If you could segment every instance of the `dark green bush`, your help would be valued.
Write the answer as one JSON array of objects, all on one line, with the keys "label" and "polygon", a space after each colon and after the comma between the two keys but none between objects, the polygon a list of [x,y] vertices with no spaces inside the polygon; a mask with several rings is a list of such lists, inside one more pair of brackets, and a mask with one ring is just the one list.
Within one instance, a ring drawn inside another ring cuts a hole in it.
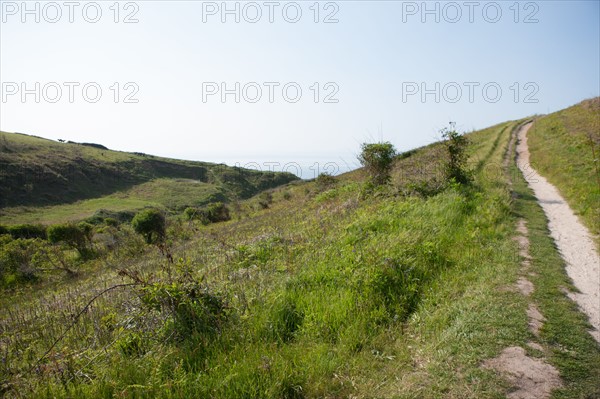
[{"label": "dark green bush", "polygon": [[100,225],[104,222],[105,218],[102,216],[98,215],[98,212],[95,213],[95,214],[85,219],[84,221],[93,225]]},{"label": "dark green bush", "polygon": [[8,233],[15,239],[33,239],[35,238],[46,239],[46,227],[42,225],[23,224],[19,225],[8,226]]},{"label": "dark green bush", "polygon": [[417,153],[417,151],[416,149],[412,149],[398,154],[397,159],[403,160],[401,159],[406,159]]},{"label": "dark green bush", "polygon": [[91,241],[92,235],[93,235],[94,227],[89,223],[85,222],[81,222],[77,224],[77,227],[81,230],[85,237],[87,241]]},{"label": "dark green bush", "polygon": [[200,220],[204,224],[214,223],[231,220],[230,212],[229,208],[221,202],[217,202],[207,205],[206,207],[200,208],[189,207],[185,209],[184,216],[189,220]]},{"label": "dark green bush", "polygon": [[1,225],[0,226],[0,235],[5,234],[9,234],[9,232],[7,228],[5,226]]},{"label": "dark green bush", "polygon": [[208,220],[213,223],[224,221],[227,221],[231,219],[229,209],[226,205],[221,202],[215,202],[217,203],[210,204],[206,207],[207,215]]},{"label": "dark green bush", "polygon": [[361,146],[361,153],[358,158],[360,162],[365,168],[370,178],[372,184],[376,186],[385,184],[390,181],[390,174],[396,153],[394,146],[388,142],[382,143],[371,143],[373,144],[363,143]]},{"label": "dark green bush", "polygon": [[467,168],[468,155],[466,151],[469,145],[468,139],[463,135],[457,132],[454,128],[454,124],[452,123],[450,128],[444,128],[441,132],[446,148],[448,156],[448,159],[445,166],[446,181],[451,182],[453,181],[459,184],[467,184],[471,182],[472,178],[470,171]]},{"label": "dark green bush", "polygon": [[76,249],[82,258],[86,259],[91,256],[91,250],[90,246],[93,233],[92,226],[88,223],[82,222],[78,225],[70,223],[50,226],[48,229],[48,240],[52,243],[63,243],[74,249]]},{"label": "dark green bush", "polygon": [[317,188],[319,191],[323,191],[328,189],[334,186],[337,182],[336,178],[330,174],[328,173],[321,173],[315,180]]},{"label": "dark green bush", "polygon": [[156,209],[146,209],[137,213],[133,219],[131,224],[135,231],[143,236],[148,244],[158,244],[164,242],[166,234],[166,221],[162,212]]},{"label": "dark green bush", "polygon": [[98,225],[106,223],[106,219],[112,219],[117,220],[119,224],[124,223],[130,223],[135,215],[135,213],[131,211],[112,211],[101,209],[94,213],[91,217],[86,218],[85,221],[89,223],[94,225]]}]

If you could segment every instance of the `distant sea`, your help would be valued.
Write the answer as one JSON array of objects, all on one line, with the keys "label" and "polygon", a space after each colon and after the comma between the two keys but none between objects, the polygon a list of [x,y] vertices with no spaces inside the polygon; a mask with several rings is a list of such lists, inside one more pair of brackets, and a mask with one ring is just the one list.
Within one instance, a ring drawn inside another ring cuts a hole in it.
[{"label": "distant sea", "polygon": [[296,158],[292,157],[286,158],[270,158],[264,157],[246,158],[248,157],[241,158],[229,157],[225,158],[209,157],[205,156],[197,160],[218,163],[223,163],[229,166],[236,166],[244,168],[265,171],[288,172],[292,173],[304,180],[309,180],[315,178],[321,173],[328,173],[334,175],[338,175],[355,169],[360,167],[356,158],[352,159],[345,159],[341,157],[329,159],[325,158]]}]

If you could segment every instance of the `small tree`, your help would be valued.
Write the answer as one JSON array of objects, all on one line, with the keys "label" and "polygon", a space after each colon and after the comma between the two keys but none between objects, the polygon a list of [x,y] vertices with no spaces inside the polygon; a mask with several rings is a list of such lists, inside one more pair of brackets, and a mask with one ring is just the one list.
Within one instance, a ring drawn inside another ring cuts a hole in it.
[{"label": "small tree", "polygon": [[159,210],[153,209],[145,209],[136,214],[132,221],[132,226],[137,233],[143,236],[148,244],[159,244],[163,242],[165,238],[166,228],[166,221],[164,216]]},{"label": "small tree", "polygon": [[361,146],[361,153],[358,158],[360,162],[366,169],[370,177],[372,183],[376,186],[386,184],[390,181],[390,174],[393,164],[394,158],[396,154],[396,150],[392,144],[388,142],[382,143],[371,143],[373,144],[363,143]]},{"label": "small tree", "polygon": [[207,205],[206,210],[207,216],[210,222],[214,223],[219,222],[231,220],[229,208],[221,202],[217,202]]},{"label": "small tree", "polygon": [[47,230],[48,241],[52,243],[64,243],[72,248],[77,250],[81,257],[85,259],[90,256],[90,250],[89,245],[91,241],[92,229],[88,223],[81,223],[78,225],[68,223],[66,224],[61,224],[50,226]]},{"label": "small tree", "polygon": [[471,177],[467,167],[468,154],[466,152],[469,142],[467,138],[455,130],[455,123],[451,122],[449,128],[442,129],[441,134],[444,139],[448,155],[448,159],[445,168],[445,174],[448,181],[454,181],[460,184],[467,184],[471,181]]}]

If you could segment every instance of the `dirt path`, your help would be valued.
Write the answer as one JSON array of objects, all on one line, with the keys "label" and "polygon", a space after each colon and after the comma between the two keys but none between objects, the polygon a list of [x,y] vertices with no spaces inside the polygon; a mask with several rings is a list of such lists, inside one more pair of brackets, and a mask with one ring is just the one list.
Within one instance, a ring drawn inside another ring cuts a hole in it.
[{"label": "dirt path", "polygon": [[[544,354],[546,349],[536,341],[530,341],[526,344],[531,348],[541,353],[542,357],[534,357],[528,356],[525,348],[514,346],[505,348],[498,357],[483,362],[484,367],[493,369],[505,377],[512,386],[511,390],[507,394],[507,399],[546,399],[550,397],[553,390],[563,386],[559,371],[547,362]],[[533,274],[530,268],[530,261],[531,257],[529,252],[530,246],[526,221],[522,218],[517,225],[517,235],[514,237],[519,246],[519,255],[521,259],[521,275],[516,284],[516,289],[529,300],[529,305],[527,312],[530,330],[537,339],[545,319],[531,298],[535,288],[527,277]]]},{"label": "dirt path", "polygon": [[580,223],[577,217],[555,187],[533,169],[530,164],[530,156],[527,144],[527,132],[533,123],[529,123],[521,128],[518,133],[517,156],[518,166],[534,193],[549,220],[548,227],[555,242],[566,264],[566,272],[580,292],[567,294],[574,300],[588,317],[594,330],[590,332],[600,344],[600,259],[588,229]]}]

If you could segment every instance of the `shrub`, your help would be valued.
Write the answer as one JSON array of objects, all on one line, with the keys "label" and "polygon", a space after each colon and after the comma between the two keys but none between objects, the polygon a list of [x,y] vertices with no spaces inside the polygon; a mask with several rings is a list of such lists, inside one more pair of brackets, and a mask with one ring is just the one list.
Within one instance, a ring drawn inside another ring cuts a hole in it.
[{"label": "shrub", "polygon": [[84,222],[80,222],[77,226],[82,232],[87,240],[90,242],[93,234],[93,227],[90,223]]},{"label": "shrub", "polygon": [[206,288],[195,282],[187,282],[177,281],[169,284],[160,282],[145,287],[142,299],[146,305],[170,316],[172,323],[165,326],[167,335],[178,340],[182,340],[191,335],[197,333],[210,336],[219,332],[226,318],[226,305],[221,297],[212,293]]},{"label": "shrub", "polygon": [[183,218],[174,218],[168,226],[166,230],[166,235],[169,239],[170,244],[175,241],[187,241],[193,237],[193,228],[184,222]]},{"label": "shrub", "polygon": [[116,227],[118,227],[119,223],[120,222],[116,219],[112,218],[106,218],[105,217],[104,222],[107,226]]},{"label": "shrub", "polygon": [[213,292],[199,279],[193,276],[193,270],[197,268],[189,261],[180,258],[173,266],[167,266],[159,276],[153,275],[146,279],[142,278],[137,272],[131,272],[125,269],[120,271],[121,275],[131,278],[136,286],[142,303],[147,309],[161,313],[165,317],[161,317],[160,324],[159,329],[170,340],[182,341],[194,335],[199,334],[207,338],[219,334],[227,321],[229,314],[229,308],[225,297],[218,293]]},{"label": "shrub", "polygon": [[187,220],[193,220],[197,218],[198,209],[194,207],[187,207],[184,211],[184,215]]},{"label": "shrub", "polygon": [[406,159],[417,153],[417,151],[416,149],[412,149],[404,152],[398,155],[397,159]]},{"label": "shrub", "polygon": [[471,180],[471,175],[467,168],[467,164],[468,156],[466,152],[469,142],[465,136],[457,132],[454,127],[454,123],[451,123],[450,128],[444,128],[441,132],[447,150],[448,158],[445,168],[445,173],[447,181],[449,182],[453,181],[459,184],[468,184]]},{"label": "shrub", "polygon": [[131,211],[112,211],[101,209],[94,213],[91,217],[85,219],[86,222],[96,225],[106,223],[106,219],[113,219],[121,223],[128,223],[132,220],[135,215],[135,213]]},{"label": "shrub", "polygon": [[40,255],[46,250],[48,245],[46,241],[39,239],[13,239],[8,236],[0,237],[0,274],[1,280],[0,285],[6,286],[10,286],[20,282],[31,281],[37,279],[37,271],[42,261],[45,257]]},{"label": "shrub", "polygon": [[0,235],[5,234],[9,234],[9,232],[7,228],[5,226],[1,225],[0,226]]},{"label": "shrub", "polygon": [[334,186],[337,182],[336,178],[330,174],[325,172],[320,174],[319,175],[315,180],[317,188],[319,191],[323,191],[328,189]]},{"label": "shrub", "polygon": [[95,225],[99,225],[103,223],[105,219],[96,212],[95,214],[83,220],[86,222]]},{"label": "shrub", "polygon": [[23,224],[21,225],[16,225],[8,227],[8,232],[15,240],[20,238],[25,239],[31,239],[35,238],[46,239],[46,227],[42,225]]},{"label": "shrub", "polygon": [[366,169],[372,183],[376,186],[382,185],[388,183],[390,179],[390,174],[393,164],[394,158],[396,154],[396,150],[392,144],[388,142],[382,143],[371,143],[373,144],[363,143],[361,146],[361,153],[358,158],[360,162]]},{"label": "shrub", "polygon": [[211,223],[211,221],[209,217],[209,214],[206,208],[201,208],[203,209],[197,209],[194,218],[201,221],[202,224],[206,225],[210,223]]},{"label": "shrub", "polygon": [[74,249],[76,249],[82,258],[88,258],[91,254],[90,245],[93,232],[92,227],[89,223],[82,222],[78,225],[70,224],[72,223],[53,225],[48,228],[48,240],[52,243],[64,243]]},{"label": "shrub", "polygon": [[207,215],[208,220],[213,223],[224,221],[227,221],[231,219],[229,209],[226,205],[221,202],[218,202],[211,204],[206,207]]},{"label": "shrub", "polygon": [[109,238],[108,249],[115,252],[111,255],[120,261],[129,258],[136,258],[146,250],[145,240],[141,235],[137,234],[129,224],[124,224],[118,229],[111,229],[109,233],[110,234]]},{"label": "shrub", "polygon": [[214,223],[231,220],[230,212],[229,208],[221,202],[216,202],[202,208],[198,208],[190,207],[186,208],[184,212],[185,217],[189,220],[200,220],[204,224]]},{"label": "shrub", "polygon": [[158,209],[145,209],[136,214],[132,221],[132,226],[137,233],[143,236],[148,244],[156,244],[161,243],[165,240],[166,222],[164,215]]}]

